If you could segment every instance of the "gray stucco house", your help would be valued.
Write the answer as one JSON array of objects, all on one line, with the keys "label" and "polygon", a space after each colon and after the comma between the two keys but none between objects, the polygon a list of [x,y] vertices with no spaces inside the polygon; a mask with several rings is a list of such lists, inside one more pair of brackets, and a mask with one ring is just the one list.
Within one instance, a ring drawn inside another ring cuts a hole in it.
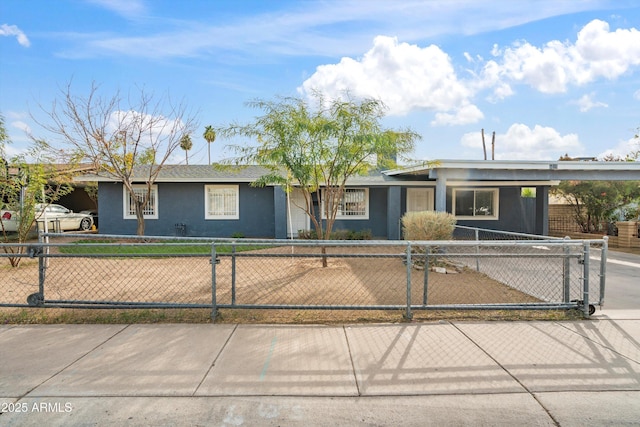
[{"label": "gray stucco house", "polygon": [[[617,180],[640,179],[640,162],[510,161],[476,161],[442,160],[432,165],[420,165],[355,177],[349,181],[334,229],[370,230],[375,238],[396,239],[401,237],[400,218],[408,211],[431,210],[452,212],[458,219],[458,224],[491,229],[538,234],[548,234],[548,190],[562,179],[594,179]],[[296,236],[298,230],[311,228],[309,220],[298,206],[302,204],[300,194],[295,190],[288,195],[279,187],[251,187],[251,183],[261,176],[264,170],[256,166],[247,166],[234,171],[221,171],[207,165],[167,165],[162,169],[153,188],[152,198],[145,212],[145,231],[147,235],[172,235],[230,237],[235,234],[256,238],[284,238]],[[121,182],[107,176],[84,176],[80,180],[98,180],[100,234],[135,234],[137,224],[131,201]]]}]

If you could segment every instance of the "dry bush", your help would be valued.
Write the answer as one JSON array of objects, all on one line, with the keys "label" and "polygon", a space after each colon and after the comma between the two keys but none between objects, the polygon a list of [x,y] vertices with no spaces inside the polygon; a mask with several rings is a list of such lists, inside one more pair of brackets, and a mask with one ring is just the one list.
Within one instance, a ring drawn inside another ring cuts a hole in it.
[{"label": "dry bush", "polygon": [[410,240],[451,240],[456,222],[455,218],[452,214],[445,212],[423,211],[421,212],[408,212],[402,218],[402,226],[405,239]]}]

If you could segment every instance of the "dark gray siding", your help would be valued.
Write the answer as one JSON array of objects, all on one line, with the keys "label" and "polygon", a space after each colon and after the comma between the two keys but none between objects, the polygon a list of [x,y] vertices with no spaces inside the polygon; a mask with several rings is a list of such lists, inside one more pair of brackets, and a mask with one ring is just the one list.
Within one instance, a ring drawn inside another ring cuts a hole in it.
[{"label": "dark gray siding", "polygon": [[[526,233],[532,234],[536,233],[536,198],[525,198],[521,197],[521,191],[520,187],[499,187],[499,216],[497,220],[457,220],[459,225],[497,230]],[[452,189],[447,187],[447,211],[452,213]]]},{"label": "dark gray siding", "polygon": [[380,238],[384,239],[388,238],[387,233],[387,188],[373,187],[369,189],[369,220],[336,220],[334,224],[333,230],[351,230],[355,231],[370,230],[372,234],[375,238]]},{"label": "dark gray siding", "polygon": [[[246,184],[239,184],[239,204],[240,214],[238,220],[205,220],[205,210],[204,183],[158,183],[158,219],[145,219],[145,235],[171,236],[176,234],[176,224],[185,224],[186,236],[230,237],[235,233],[242,233],[245,237],[266,238],[275,238],[274,198],[273,187],[254,188]],[[123,218],[123,195],[122,184],[99,183],[99,200],[100,234],[136,234],[137,220]]]},{"label": "dark gray siding", "polygon": [[[286,196],[282,190],[272,187],[254,188],[246,184],[239,184],[240,198],[240,218],[236,220],[204,220],[204,183],[158,183],[159,218],[145,220],[145,235],[176,235],[176,224],[185,224],[186,236],[230,237],[236,233],[255,238],[286,238]],[[538,187],[538,199],[521,198],[519,187],[499,187],[499,218],[495,220],[460,220],[457,224],[483,228],[537,234],[544,234],[545,230],[538,212],[547,212],[546,188]],[[406,188],[371,187],[369,191],[369,220],[336,220],[334,230],[344,229],[358,231],[369,229],[375,238],[397,239],[400,233],[399,219],[406,210]],[[123,219],[123,196],[121,184],[99,183],[99,202],[100,234],[136,234],[136,219]],[[451,212],[452,188],[447,188],[447,211]]]}]

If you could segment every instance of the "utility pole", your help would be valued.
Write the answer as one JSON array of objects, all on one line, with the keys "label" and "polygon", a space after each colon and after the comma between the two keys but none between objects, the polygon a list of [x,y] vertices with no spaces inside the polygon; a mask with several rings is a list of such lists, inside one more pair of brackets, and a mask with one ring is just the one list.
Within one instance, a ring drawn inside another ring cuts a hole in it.
[{"label": "utility pole", "polygon": [[482,141],[484,156],[484,160],[487,160],[487,154],[485,141],[484,130],[483,128],[481,129]]},{"label": "utility pole", "polygon": [[[492,154],[491,156],[492,160],[495,160],[495,131],[493,131],[492,138]],[[486,159],[486,155],[485,153],[485,157]]]}]

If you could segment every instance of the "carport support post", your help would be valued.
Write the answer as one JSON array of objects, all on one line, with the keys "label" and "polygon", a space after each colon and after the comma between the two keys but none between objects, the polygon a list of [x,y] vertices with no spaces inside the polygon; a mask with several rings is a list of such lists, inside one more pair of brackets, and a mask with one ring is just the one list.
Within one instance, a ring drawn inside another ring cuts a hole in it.
[{"label": "carport support post", "polygon": [[216,250],[215,243],[212,243],[211,252],[211,262],[212,270],[211,274],[212,288],[212,305],[211,318],[214,323],[218,315],[217,310],[216,287]]},{"label": "carport support post", "polygon": [[406,265],[407,271],[406,269],[407,283],[407,301],[405,317],[406,320],[412,320],[411,303],[411,272],[412,268],[411,249],[411,244],[408,242],[406,250]]},{"label": "carport support post", "polygon": [[583,242],[583,311],[585,319],[590,317],[589,310],[589,282],[590,250],[590,242]]},{"label": "carport support post", "polygon": [[603,242],[601,251],[600,266],[600,289],[599,304],[601,308],[604,303],[605,290],[606,278],[606,267],[608,252],[608,243],[609,237],[604,235]]}]

